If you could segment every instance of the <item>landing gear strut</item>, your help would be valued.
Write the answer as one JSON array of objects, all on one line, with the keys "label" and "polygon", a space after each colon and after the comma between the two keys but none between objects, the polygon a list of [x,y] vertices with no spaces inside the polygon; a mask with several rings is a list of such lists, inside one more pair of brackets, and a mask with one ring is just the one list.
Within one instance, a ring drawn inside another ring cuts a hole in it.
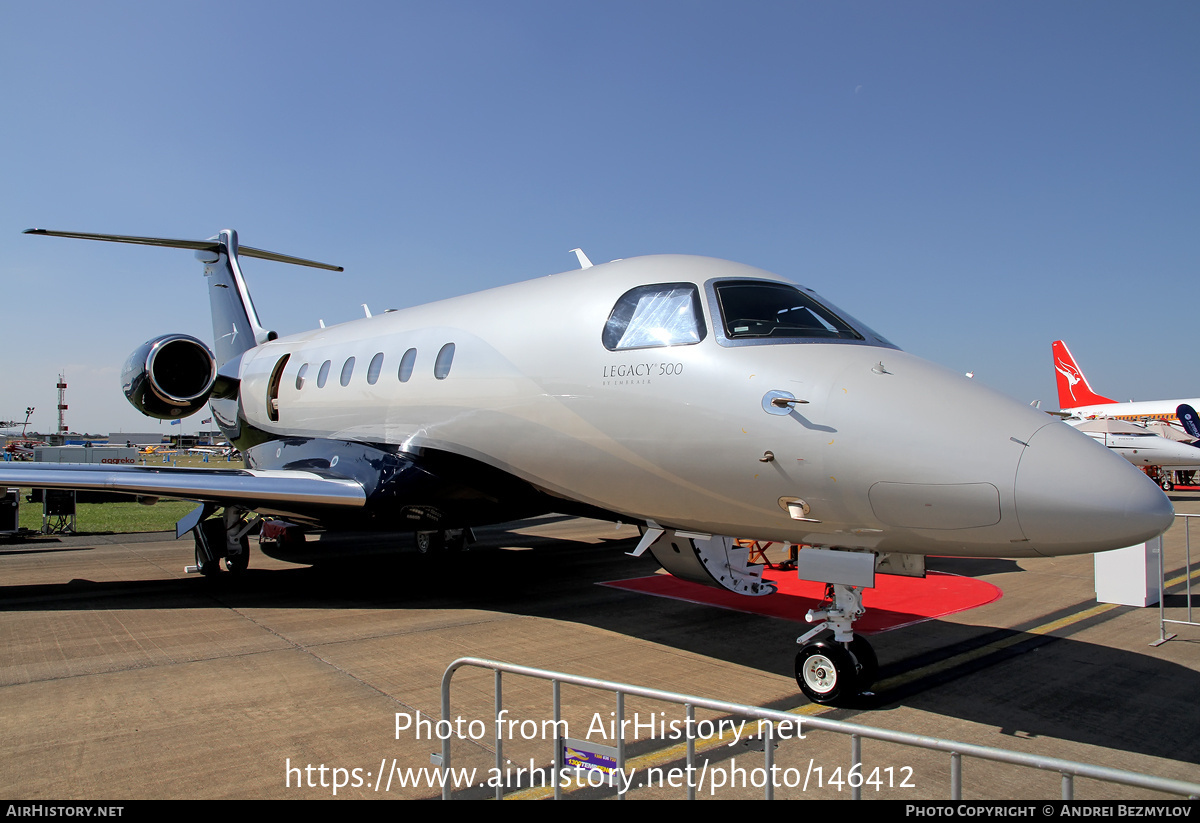
[{"label": "landing gear strut", "polygon": [[[817,610],[810,610],[806,617],[809,622],[823,621],[796,641],[803,646],[795,659],[795,675],[799,688],[813,702],[826,704],[853,697],[869,689],[877,675],[878,661],[873,649],[863,637],[854,635],[851,624],[865,612],[862,603],[862,587],[829,583],[826,588],[826,606]],[[813,641],[820,634],[825,635],[822,639]]]},{"label": "landing gear strut", "polygon": [[249,567],[249,545],[248,534],[258,523],[261,517],[256,515],[247,520],[243,519],[246,510],[226,506],[221,517],[201,520],[193,530],[195,545],[195,570],[206,577],[212,577],[220,573],[222,560],[227,571],[234,575],[241,574]]},{"label": "landing gear strut", "polygon": [[224,529],[222,523],[217,519],[202,521],[193,532],[195,544],[195,562],[196,570],[205,577],[212,577],[220,573],[219,557],[224,543]]}]

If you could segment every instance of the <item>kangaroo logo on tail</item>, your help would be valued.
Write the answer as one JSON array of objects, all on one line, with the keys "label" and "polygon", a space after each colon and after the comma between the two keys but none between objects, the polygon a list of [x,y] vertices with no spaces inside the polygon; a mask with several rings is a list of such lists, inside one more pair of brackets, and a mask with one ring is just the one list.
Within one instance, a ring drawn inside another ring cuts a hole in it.
[{"label": "kangaroo logo on tail", "polygon": [[1055,362],[1055,369],[1067,382],[1067,389],[1071,396],[1074,401],[1074,386],[1081,381],[1082,377],[1073,365],[1056,359]]},{"label": "kangaroo logo on tail", "polygon": [[1094,392],[1063,341],[1053,341],[1052,348],[1057,384],[1059,404],[1061,409],[1070,409],[1082,406],[1116,403],[1113,399],[1098,395]]}]

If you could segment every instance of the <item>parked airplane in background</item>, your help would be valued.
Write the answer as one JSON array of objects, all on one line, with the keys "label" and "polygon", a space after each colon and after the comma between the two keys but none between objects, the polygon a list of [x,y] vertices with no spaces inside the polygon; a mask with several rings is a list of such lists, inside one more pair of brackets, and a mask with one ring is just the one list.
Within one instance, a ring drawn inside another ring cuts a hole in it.
[{"label": "parked airplane in background", "polygon": [[32,460],[35,447],[47,445],[45,441],[15,438],[7,441],[2,450],[12,456],[11,459],[18,460]]},{"label": "parked airplane in background", "polygon": [[164,445],[147,445],[139,449],[139,453],[146,455],[154,455],[173,454],[179,450],[175,447],[163,444]]},{"label": "parked airplane in background", "polygon": [[797,683],[812,700],[826,703],[868,688],[874,676],[875,654],[853,627],[877,569],[922,574],[924,555],[1028,557],[1101,551],[1136,544],[1164,531],[1173,522],[1170,502],[1141,472],[1069,427],[961,376],[907,354],[810,290],[750,266],[702,257],[668,255],[623,259],[578,270],[284,337],[261,326],[241,272],[238,256],[335,268],[242,246],[230,229],[204,242],[30,230],[35,233],[193,249],[206,267],[216,351],[187,335],[167,334],[139,346],[124,366],[123,391],[144,414],[168,420],[190,415],[208,404],[226,437],[245,457],[248,470],[171,469],[150,467],[0,469],[0,482],[184,497],[203,502],[176,530],[195,533],[196,564],[205,574],[245,569],[252,518],[266,513],[328,528],[406,528],[442,544],[459,529],[551,511],[639,523],[646,531],[634,554],[650,551],[672,574],[753,597],[774,591],[734,538],[799,543],[799,576],[832,584],[832,600],[814,612],[795,664]]},{"label": "parked airplane in background", "polygon": [[1178,421],[1178,407],[1184,403],[1194,408],[1200,404],[1200,398],[1155,401],[1119,402],[1094,392],[1064,342],[1060,340],[1053,342],[1052,348],[1060,409],[1082,419],[1102,417],[1136,421],[1155,420]]},{"label": "parked airplane in background", "polygon": [[185,451],[189,454],[198,455],[218,456],[227,457],[233,454],[233,447],[203,446],[189,448]]},{"label": "parked airplane in background", "polygon": [[1144,426],[1126,421],[1112,418],[1097,418],[1085,421],[1066,421],[1071,425],[1117,453],[1132,464],[1139,467],[1170,467],[1179,468],[1200,466],[1200,449],[1187,442],[1162,436]]}]

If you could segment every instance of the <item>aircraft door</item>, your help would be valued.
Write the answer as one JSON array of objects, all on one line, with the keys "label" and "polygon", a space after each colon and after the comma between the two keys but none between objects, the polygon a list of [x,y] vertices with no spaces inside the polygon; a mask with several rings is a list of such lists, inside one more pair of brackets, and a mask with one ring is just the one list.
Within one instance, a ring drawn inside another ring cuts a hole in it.
[{"label": "aircraft door", "polygon": [[268,387],[266,402],[267,416],[271,422],[279,422],[279,389],[285,367],[290,358],[290,353],[282,356],[277,362],[272,372]]}]

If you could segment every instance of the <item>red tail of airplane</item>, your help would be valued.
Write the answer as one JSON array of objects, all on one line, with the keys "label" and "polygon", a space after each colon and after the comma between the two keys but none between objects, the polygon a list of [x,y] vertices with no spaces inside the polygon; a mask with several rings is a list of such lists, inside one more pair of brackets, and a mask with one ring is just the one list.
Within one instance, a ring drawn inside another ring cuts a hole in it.
[{"label": "red tail of airplane", "polygon": [[1052,347],[1057,383],[1058,398],[1060,409],[1068,409],[1085,406],[1115,403],[1113,399],[1096,394],[1091,388],[1064,341],[1053,341]]}]

